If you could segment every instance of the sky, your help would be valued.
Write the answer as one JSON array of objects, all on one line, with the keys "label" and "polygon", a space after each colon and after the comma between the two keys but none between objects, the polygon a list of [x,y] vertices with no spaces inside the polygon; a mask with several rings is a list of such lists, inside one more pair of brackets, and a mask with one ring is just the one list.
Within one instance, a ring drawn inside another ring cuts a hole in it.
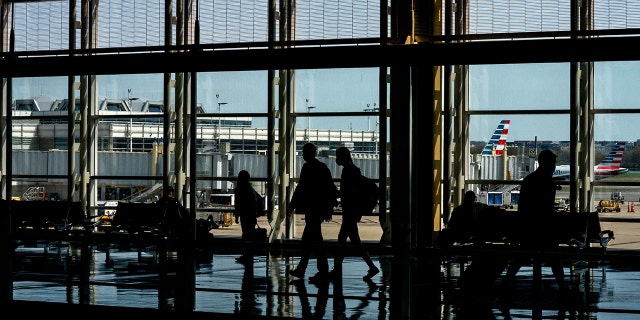
[{"label": "sky", "polygon": [[[569,141],[569,113],[558,115],[523,115],[511,113],[522,110],[569,110],[569,63],[558,64],[470,66],[470,111],[497,111],[498,115],[471,115],[470,137],[472,141],[487,141],[501,119],[511,119],[508,141],[525,140]],[[295,86],[296,104],[299,112],[358,112],[378,106],[378,70],[371,68],[345,69],[297,70]],[[267,104],[267,75],[265,71],[199,73],[198,101],[204,105],[207,112],[218,113],[217,102],[221,102],[220,113],[265,112]],[[640,108],[640,62],[602,62],[595,65],[595,109],[621,108],[634,112]],[[128,98],[131,89],[130,97],[152,100],[162,100],[162,74],[100,76],[98,82],[99,97]],[[629,113],[621,114],[602,113],[595,116],[596,140],[612,140],[637,141],[640,137],[640,114]],[[14,78],[14,99],[47,95],[57,98],[65,98],[67,82],[66,77]],[[336,130],[375,130],[376,117],[313,117],[302,121],[299,126]],[[256,127],[266,126],[266,120],[256,120]]]},{"label": "sky", "polygon": [[[470,135],[473,140],[487,140],[501,119],[511,119],[508,141],[519,140],[557,140],[566,141],[570,139],[568,110],[570,105],[570,63],[549,63],[547,64],[516,65],[470,66],[470,110],[505,110],[504,114],[495,116],[479,115],[472,116]],[[612,141],[616,140],[635,141],[640,138],[640,114],[636,113],[640,107],[640,63],[634,61],[596,62],[594,69],[594,108],[596,112],[608,109],[629,109],[629,113],[611,113],[603,112],[594,116],[595,141]],[[566,110],[567,114],[555,115],[548,114],[534,115],[517,115],[508,113],[514,110]]]}]

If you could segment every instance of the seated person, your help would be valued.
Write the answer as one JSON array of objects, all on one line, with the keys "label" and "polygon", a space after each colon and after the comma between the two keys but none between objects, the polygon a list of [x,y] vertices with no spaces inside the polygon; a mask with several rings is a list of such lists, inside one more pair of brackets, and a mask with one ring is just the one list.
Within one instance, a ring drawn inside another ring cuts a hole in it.
[{"label": "seated person", "polygon": [[501,240],[500,238],[505,230],[500,227],[506,219],[506,214],[505,210],[487,205],[476,201],[477,199],[474,191],[467,191],[464,196],[463,203],[453,210],[446,229],[451,242],[456,243],[474,243],[478,244],[483,242]]},{"label": "seated person", "polygon": [[[467,243],[482,244],[488,241],[502,240],[500,237],[504,230],[500,227],[501,223],[506,217],[505,210],[490,206],[476,201],[476,194],[472,191],[467,191],[464,196],[463,203],[452,211],[452,215],[447,227],[451,243]],[[459,280],[460,287],[464,290],[471,290],[475,292],[484,290],[493,283],[506,267],[506,261],[494,255],[478,255],[470,258],[472,262],[463,272]]]},{"label": "seated person", "polygon": [[189,211],[175,198],[174,191],[174,187],[168,186],[165,194],[156,204],[163,215],[163,228],[166,233],[180,237],[186,233],[191,222]]}]

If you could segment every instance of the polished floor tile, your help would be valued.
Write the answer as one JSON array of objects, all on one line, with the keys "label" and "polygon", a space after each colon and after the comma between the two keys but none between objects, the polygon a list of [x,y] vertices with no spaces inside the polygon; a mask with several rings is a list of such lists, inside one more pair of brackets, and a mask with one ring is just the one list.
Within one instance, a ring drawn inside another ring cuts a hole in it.
[{"label": "polished floor tile", "polygon": [[[286,272],[299,262],[297,257],[273,256],[256,256],[251,264],[244,265],[236,262],[237,255],[215,253],[198,260],[196,271],[195,311],[220,315],[238,315],[274,317],[331,319],[392,319],[392,259],[387,256],[372,256],[381,271],[369,281],[362,280],[368,268],[360,257],[345,257],[342,280],[320,285],[311,284],[307,278],[316,272],[315,259],[311,260],[305,280],[297,281]],[[421,319],[640,319],[640,307],[636,304],[640,299],[640,266],[620,264],[608,265],[602,263],[596,266],[580,266],[566,267],[566,277],[570,288],[568,292],[560,293],[548,267],[542,267],[542,288],[539,296],[533,293],[533,267],[525,266],[519,271],[515,288],[503,289],[497,285],[470,298],[462,293],[457,284],[457,276],[464,265],[442,266],[439,282],[426,284],[425,292],[436,286],[440,296],[421,301],[418,296],[423,289],[419,288],[412,293],[412,309]],[[19,247],[16,251],[13,273],[13,300],[156,309],[170,309],[175,301],[175,273],[169,265],[166,273],[159,272],[158,257],[152,252],[142,252],[113,250],[108,253],[100,250],[91,251],[88,283],[77,278],[79,263],[70,248],[50,249]],[[176,257],[169,255],[169,262]]]}]

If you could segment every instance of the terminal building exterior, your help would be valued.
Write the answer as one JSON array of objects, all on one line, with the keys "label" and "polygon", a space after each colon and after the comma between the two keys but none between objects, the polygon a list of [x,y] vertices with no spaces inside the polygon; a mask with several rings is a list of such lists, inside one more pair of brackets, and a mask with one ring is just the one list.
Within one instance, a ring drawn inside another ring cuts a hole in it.
[{"label": "terminal building exterior", "polygon": [[[67,163],[66,146],[69,142],[65,131],[59,129],[61,122],[58,117],[68,109],[68,100],[42,97],[14,100],[11,107],[13,117],[20,119],[21,126],[13,126],[13,162],[28,164],[13,172],[18,175],[33,176],[37,178],[20,180],[14,182],[12,198],[30,198],[35,186],[44,193],[44,197],[55,200],[67,200],[64,196],[67,186],[66,179],[40,178],[47,174],[55,176],[64,175]],[[105,176],[153,176],[162,171],[163,141],[162,118],[148,116],[161,114],[164,108],[161,102],[138,99],[115,99],[103,98],[98,101],[99,113],[115,117],[123,116],[128,118],[112,118],[103,120],[98,127],[99,132],[98,151],[99,157],[104,159],[97,168]],[[211,194],[233,194],[234,180],[239,170],[247,170],[253,176],[266,176],[267,160],[267,129],[253,127],[252,117],[220,117],[200,120],[196,138],[197,152],[196,166],[200,175],[213,176],[227,179],[216,181],[201,181],[197,183],[198,203],[209,204]],[[298,141],[298,148],[308,141],[312,141],[318,148],[318,154],[333,170],[335,178],[339,178],[339,170],[333,160],[335,149],[342,146],[351,147],[356,164],[366,160],[361,166],[366,175],[377,174],[378,154],[371,151],[377,148],[376,138],[379,133],[372,131],[334,131],[321,129],[309,130],[305,128],[298,135],[310,139]],[[104,179],[97,185],[96,200],[98,206],[106,201],[153,201],[162,195],[162,188],[153,187],[161,182],[150,180]],[[255,187],[262,193],[266,192],[265,183],[256,183]],[[197,113],[205,113],[204,108],[199,104]]]}]

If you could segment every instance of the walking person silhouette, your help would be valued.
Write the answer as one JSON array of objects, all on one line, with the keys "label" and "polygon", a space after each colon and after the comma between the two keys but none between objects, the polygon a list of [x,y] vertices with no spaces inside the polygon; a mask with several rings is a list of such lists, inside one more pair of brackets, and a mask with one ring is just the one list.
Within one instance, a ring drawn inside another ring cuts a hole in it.
[{"label": "walking person silhouette", "polygon": [[241,170],[238,175],[234,190],[235,198],[235,222],[241,224],[243,245],[243,255],[237,258],[236,262],[245,264],[248,263],[253,263],[253,235],[255,231],[255,227],[257,223],[256,210],[257,203],[255,193],[256,193],[250,182],[250,174],[245,170]]},{"label": "walking person silhouette", "polygon": [[[342,223],[338,235],[338,246],[344,246],[349,238],[352,244],[358,248],[362,257],[369,268],[368,273],[362,278],[366,281],[379,273],[379,270],[372,260],[369,254],[362,245],[357,223],[359,222],[364,214],[371,214],[359,204],[358,195],[359,182],[362,176],[361,171],[353,162],[349,149],[345,147],[341,147],[336,150],[336,164],[342,167],[340,188],[339,192],[342,206]],[[334,268],[330,274],[332,278],[342,277],[342,263],[344,259],[344,255],[339,248],[334,257]]]},{"label": "walking person silhouette", "polygon": [[288,208],[290,215],[294,210],[305,215],[305,225],[302,236],[302,255],[296,268],[288,271],[290,275],[303,279],[312,252],[315,252],[318,271],[315,275],[309,278],[310,282],[325,282],[329,280],[327,253],[323,247],[323,237],[321,229],[322,222],[331,220],[334,208],[337,204],[337,190],[330,171],[327,165],[316,158],[317,147],[311,143],[306,143],[303,147],[302,151],[305,162],[301,169],[298,184],[293,194]]}]

